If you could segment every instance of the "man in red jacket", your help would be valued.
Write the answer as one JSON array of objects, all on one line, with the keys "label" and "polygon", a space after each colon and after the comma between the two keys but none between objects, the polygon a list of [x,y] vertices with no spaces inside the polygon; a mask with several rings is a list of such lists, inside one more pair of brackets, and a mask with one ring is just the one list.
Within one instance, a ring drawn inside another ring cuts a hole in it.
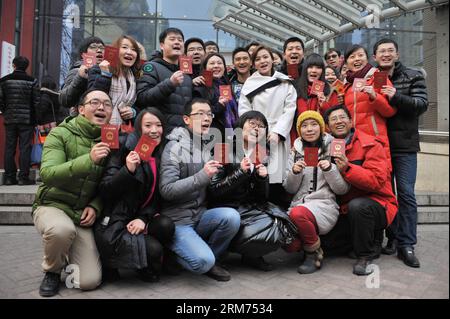
[{"label": "man in red jacket", "polygon": [[382,145],[376,138],[353,128],[350,113],[343,104],[330,108],[325,114],[325,120],[332,135],[336,138],[346,140],[346,153],[333,158],[343,177],[352,187],[348,193],[338,198],[341,209],[341,214],[347,214],[350,230],[350,237],[357,261],[353,268],[353,273],[357,275],[369,275],[373,270],[368,266],[374,258],[378,258],[381,250],[383,231],[393,220],[397,212],[397,201],[391,187],[389,165]]}]

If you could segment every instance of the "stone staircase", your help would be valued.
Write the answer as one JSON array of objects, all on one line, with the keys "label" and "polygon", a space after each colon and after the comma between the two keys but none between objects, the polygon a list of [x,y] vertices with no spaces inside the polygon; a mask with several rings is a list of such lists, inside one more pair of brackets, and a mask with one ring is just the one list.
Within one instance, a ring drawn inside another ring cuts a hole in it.
[{"label": "stone staircase", "polygon": [[[32,225],[31,210],[31,206],[35,197],[38,185],[26,186],[3,186],[3,172],[0,170],[0,225]],[[417,192],[416,196],[418,205],[418,224],[449,224],[449,193]],[[31,178],[37,178],[38,171],[32,170]]]},{"label": "stone staircase", "polygon": [[[23,225],[32,224],[31,214],[31,208],[38,186],[0,186],[0,224],[14,225],[12,224]],[[449,197],[448,193],[423,193],[417,194],[417,198],[419,206],[418,211],[418,224],[448,224],[449,220]]]}]

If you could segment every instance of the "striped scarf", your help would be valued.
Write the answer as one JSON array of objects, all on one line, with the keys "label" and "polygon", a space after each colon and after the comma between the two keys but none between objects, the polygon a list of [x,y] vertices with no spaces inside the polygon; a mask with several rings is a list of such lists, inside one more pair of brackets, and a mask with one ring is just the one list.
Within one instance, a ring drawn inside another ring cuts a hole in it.
[{"label": "striped scarf", "polygon": [[[123,75],[117,77],[113,76],[112,80],[109,94],[111,98],[113,106],[113,112],[110,120],[110,124],[117,125],[122,124],[122,119],[120,115],[119,109],[126,107],[131,107],[134,105],[137,96],[136,91],[136,83],[135,78],[131,70],[128,70],[126,79]],[[130,85],[129,89],[127,91],[127,79]]]}]

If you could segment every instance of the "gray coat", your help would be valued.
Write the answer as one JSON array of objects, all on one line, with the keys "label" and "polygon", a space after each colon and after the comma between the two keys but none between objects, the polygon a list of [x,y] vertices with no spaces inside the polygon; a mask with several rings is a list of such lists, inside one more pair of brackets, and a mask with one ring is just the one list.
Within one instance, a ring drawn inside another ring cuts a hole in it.
[{"label": "gray coat", "polygon": [[79,100],[83,94],[87,89],[88,79],[82,77],[78,74],[80,66],[82,65],[82,61],[75,62],[65,78],[64,84],[60,92],[59,99],[60,105],[66,108],[70,108],[78,105]]},{"label": "gray coat", "polygon": [[169,141],[164,149],[161,160],[160,169],[160,181],[159,185],[160,193],[164,200],[161,212],[171,218],[176,225],[195,224],[206,210],[206,197],[207,187],[211,181],[209,177],[203,169],[205,163],[211,159],[210,150],[205,147],[200,147],[200,142],[194,143],[190,132],[185,128],[175,128],[167,137]]},{"label": "gray coat", "polygon": [[[332,164],[332,168],[328,171],[323,171],[319,168],[307,167],[300,173],[296,175],[292,171],[293,164],[298,160],[304,158],[303,145],[300,138],[296,138],[293,149],[290,153],[286,179],[284,180],[283,185],[287,192],[294,195],[290,208],[298,206],[303,206],[307,208],[311,211],[315,218],[321,235],[328,233],[336,224],[339,214],[339,207],[336,201],[336,195],[343,195],[350,189],[350,185],[344,180],[335,164]],[[325,133],[323,139],[326,150],[323,154],[320,150],[319,153],[319,160],[324,159],[330,160],[329,153],[329,147],[333,137]],[[315,191],[313,190],[314,170],[317,169],[317,178]]]},{"label": "gray coat", "polygon": [[136,105],[141,109],[152,106],[158,108],[166,117],[168,126],[167,131],[169,134],[173,128],[184,126],[183,117],[185,104],[192,99],[192,81],[190,76],[184,76],[183,83],[179,86],[172,85],[170,78],[175,72],[179,70],[178,65],[171,64],[159,58],[157,58],[147,63],[143,67],[143,76],[137,82],[137,96]]}]

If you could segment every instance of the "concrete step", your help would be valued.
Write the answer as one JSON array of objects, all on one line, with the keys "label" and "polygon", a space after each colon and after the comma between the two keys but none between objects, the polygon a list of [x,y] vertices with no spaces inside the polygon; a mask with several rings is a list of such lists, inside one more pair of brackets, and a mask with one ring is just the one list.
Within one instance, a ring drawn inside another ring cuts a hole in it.
[{"label": "concrete step", "polygon": [[[0,205],[31,205],[33,201],[38,188],[38,183],[37,185],[23,186],[13,185],[15,186],[0,186]],[[416,197],[418,206],[449,206],[449,193],[439,193],[421,192],[417,192]]]},{"label": "concrete step", "polygon": [[38,188],[38,185],[21,186],[15,185],[13,186],[0,186],[0,206],[4,205],[13,206],[31,206],[35,198],[36,193]]},{"label": "concrete step", "polygon": [[422,192],[416,192],[416,198],[418,206],[449,206],[449,193],[442,193]]},{"label": "concrete step", "polygon": [[[12,225],[21,224],[31,225],[33,224],[31,216],[31,206],[0,206],[0,224]],[[418,212],[418,224],[449,224],[449,207],[436,206],[438,207],[419,207]]]},{"label": "concrete step", "polygon": [[429,224],[444,223],[448,224],[449,222],[449,207],[439,206],[430,206],[426,207],[419,207],[418,210],[418,224]]},{"label": "concrete step", "polygon": [[31,206],[0,206],[0,225],[33,225],[33,222],[31,214],[32,209]]}]

